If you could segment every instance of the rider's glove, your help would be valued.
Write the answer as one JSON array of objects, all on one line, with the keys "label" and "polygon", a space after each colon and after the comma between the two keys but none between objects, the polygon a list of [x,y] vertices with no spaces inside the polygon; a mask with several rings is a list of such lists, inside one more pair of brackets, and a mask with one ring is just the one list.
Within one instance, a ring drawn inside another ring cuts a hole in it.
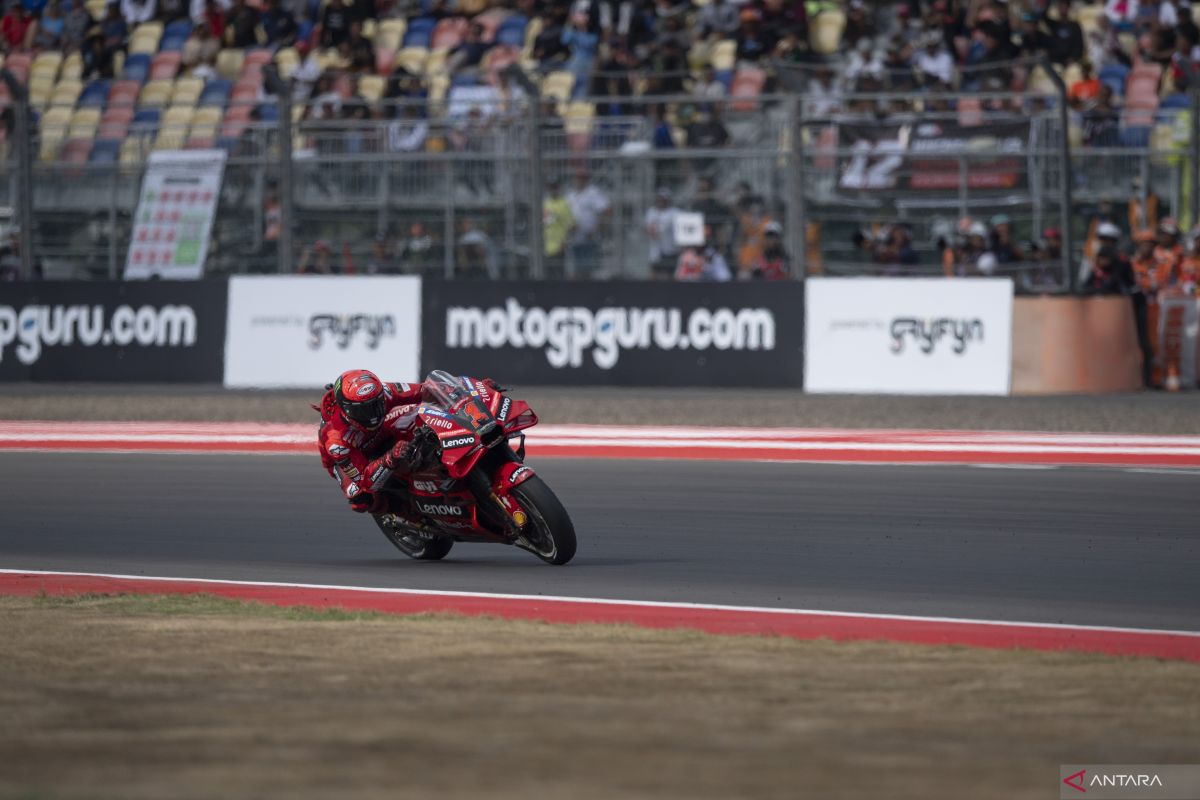
[{"label": "rider's glove", "polygon": [[397,443],[385,458],[385,466],[394,471],[398,469],[409,472],[419,470],[430,460],[437,437],[429,428],[421,428],[415,434],[411,441]]}]

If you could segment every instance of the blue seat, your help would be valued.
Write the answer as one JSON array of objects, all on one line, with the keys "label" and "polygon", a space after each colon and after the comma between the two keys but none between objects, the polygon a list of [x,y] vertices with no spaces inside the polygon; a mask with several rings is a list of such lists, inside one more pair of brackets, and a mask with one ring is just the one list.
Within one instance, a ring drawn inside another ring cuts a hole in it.
[{"label": "blue seat", "polygon": [[314,27],[314,23],[308,19],[299,24],[296,40],[298,42],[307,42],[310,40]]},{"label": "blue seat", "polygon": [[1110,64],[1101,69],[1098,75],[1099,80],[1106,85],[1110,86],[1115,94],[1119,96],[1124,96],[1126,82],[1130,69],[1124,65],[1120,64]]},{"label": "blue seat", "polygon": [[255,108],[254,118],[267,122],[277,122],[279,118],[279,113],[278,106],[274,103],[261,103]]},{"label": "blue seat", "polygon": [[409,22],[402,43],[402,47],[416,47],[429,48],[431,43],[432,35],[437,20],[427,17],[420,17]]},{"label": "blue seat", "polygon": [[191,20],[185,18],[169,23],[164,30],[164,36],[181,36],[186,39],[191,33],[193,26]]},{"label": "blue seat", "polygon": [[451,88],[470,88],[478,85],[478,80],[476,75],[472,73],[466,72],[455,76],[452,80]]},{"label": "blue seat", "polygon": [[172,34],[168,35],[164,35],[160,42],[159,48],[160,52],[181,52],[183,49],[188,37]]},{"label": "blue seat", "polygon": [[145,83],[149,74],[151,63],[151,58],[150,54],[140,53],[129,55],[125,60],[121,76],[123,80],[133,80]]},{"label": "blue seat", "polygon": [[199,98],[198,106],[216,106],[225,107],[232,88],[230,81],[222,79],[211,79],[205,85]]},{"label": "blue seat", "polygon": [[1150,126],[1132,126],[1120,130],[1119,141],[1122,146],[1133,148],[1145,148],[1149,146],[1152,129]]},{"label": "blue seat", "polygon": [[232,152],[238,145],[238,139],[235,137],[219,137],[216,141],[215,146],[228,152]]},{"label": "blue seat", "polygon": [[78,103],[79,107],[104,107],[109,93],[111,82],[107,80],[97,79],[89,82],[84,88],[79,98]]},{"label": "blue seat", "polygon": [[723,85],[727,91],[731,90],[734,77],[734,71],[725,69],[727,70],[719,70],[714,73],[714,78]]},{"label": "blue seat", "polygon": [[1190,108],[1191,103],[1187,94],[1179,93],[1174,93],[1163,99],[1160,104],[1160,109],[1171,110],[1185,110]]},{"label": "blue seat", "polygon": [[515,15],[505,19],[500,25],[496,33],[495,41],[497,45],[510,46],[520,48],[524,46],[527,19],[522,15]]},{"label": "blue seat", "polygon": [[157,131],[161,117],[161,113],[160,109],[152,108],[138,110],[131,122],[129,133],[130,136],[149,136],[154,135]]},{"label": "blue seat", "polygon": [[115,163],[119,160],[121,145],[121,140],[109,139],[98,139],[94,143],[89,161],[94,164],[111,164]]}]

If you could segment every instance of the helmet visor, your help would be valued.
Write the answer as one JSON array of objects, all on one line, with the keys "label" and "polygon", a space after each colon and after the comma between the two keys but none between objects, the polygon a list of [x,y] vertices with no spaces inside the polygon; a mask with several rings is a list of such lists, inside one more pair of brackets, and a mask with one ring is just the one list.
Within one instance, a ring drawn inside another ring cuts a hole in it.
[{"label": "helmet visor", "polygon": [[343,401],[341,405],[344,412],[349,419],[365,428],[373,429],[379,426],[383,421],[385,405],[385,398],[381,393],[378,397],[362,402]]}]

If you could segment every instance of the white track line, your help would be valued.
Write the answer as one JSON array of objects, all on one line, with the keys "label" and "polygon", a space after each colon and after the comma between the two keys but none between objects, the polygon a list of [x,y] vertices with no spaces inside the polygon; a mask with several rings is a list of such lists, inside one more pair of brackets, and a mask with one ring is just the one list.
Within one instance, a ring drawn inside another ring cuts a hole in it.
[{"label": "white track line", "polygon": [[0,569],[0,573],[54,576],[70,576],[150,582],[183,582],[204,584],[342,591],[426,596],[453,597],[618,606],[761,613],[802,616],[820,616],[914,622],[949,623],[955,624],[1155,635],[1165,635],[1200,638],[1200,631],[1191,631],[1082,625],[1061,623],[1047,623],[874,613],[679,602],[630,600],[544,595],[412,589],[403,588],[192,578],[42,570]]}]

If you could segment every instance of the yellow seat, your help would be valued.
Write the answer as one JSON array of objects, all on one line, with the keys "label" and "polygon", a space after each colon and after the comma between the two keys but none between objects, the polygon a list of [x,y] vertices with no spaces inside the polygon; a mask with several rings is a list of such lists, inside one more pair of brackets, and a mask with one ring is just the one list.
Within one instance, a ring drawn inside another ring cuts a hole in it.
[{"label": "yellow seat", "polygon": [[241,49],[225,48],[218,52],[216,67],[217,72],[220,77],[227,80],[235,81],[239,78],[244,58],[244,53]]},{"label": "yellow seat", "polygon": [[358,94],[368,101],[373,103],[378,101],[382,96],[386,87],[386,82],[383,77],[376,75],[364,75],[359,78],[358,87]]},{"label": "yellow seat", "polygon": [[323,70],[344,70],[349,66],[349,62],[336,49],[326,49],[318,52],[317,57],[320,64]]},{"label": "yellow seat", "polygon": [[426,76],[442,74],[446,72],[446,62],[448,55],[448,50],[433,50],[429,54],[424,66],[424,72]]},{"label": "yellow seat", "polygon": [[573,91],[575,78],[573,73],[566,71],[556,71],[547,75],[542,81],[542,97],[552,98],[561,103],[565,103],[570,97]]},{"label": "yellow seat", "polygon": [[375,18],[371,17],[364,20],[362,26],[362,35],[369,40],[373,41],[378,29],[378,24]]},{"label": "yellow seat", "polygon": [[392,49],[397,49],[402,41],[407,29],[407,21],[403,18],[392,18],[383,20],[379,23],[376,35],[378,37],[394,38],[396,43],[396,47]]},{"label": "yellow seat", "polygon": [[450,79],[445,73],[428,77],[429,93],[429,102],[439,105],[443,103],[447,95],[450,84]]},{"label": "yellow seat", "polygon": [[162,34],[162,26],[160,22],[154,21],[143,23],[136,28],[131,35],[128,53],[133,54],[153,54],[157,52]]},{"label": "yellow seat", "polygon": [[172,106],[166,110],[162,117],[157,137],[154,144],[154,150],[169,150],[182,149],[187,139],[189,130],[192,126],[195,109],[191,106]]},{"label": "yellow seat", "polygon": [[55,106],[46,110],[41,116],[39,123],[39,128],[40,132],[45,133],[49,131],[59,131],[64,134],[69,126],[70,121],[73,114],[72,109],[62,106]]},{"label": "yellow seat", "polygon": [[39,152],[39,159],[42,161],[53,161],[57,159],[58,152],[65,138],[66,133],[65,129],[55,129],[51,130],[42,130],[40,137]]},{"label": "yellow seat", "polygon": [[73,107],[75,104],[82,90],[82,85],[80,81],[75,80],[60,81],[55,87],[49,103],[53,106],[62,106]]},{"label": "yellow seat", "polygon": [[568,134],[586,134],[591,132],[596,110],[594,104],[584,101],[577,101],[567,104],[564,116],[565,124],[565,129]]},{"label": "yellow seat", "polygon": [[398,35],[391,31],[385,29],[377,32],[374,42],[374,47],[377,52],[383,50],[391,51],[393,52],[399,49],[402,42],[402,36]]},{"label": "yellow seat", "polygon": [[812,50],[819,54],[826,55],[836,52],[840,47],[843,33],[846,26],[846,16],[844,12],[839,10],[824,10],[819,13],[814,20],[809,20],[809,39]]},{"label": "yellow seat", "polygon": [[62,55],[58,52],[43,52],[37,56],[30,65],[29,72],[30,77],[41,75],[48,76],[53,79],[57,78],[62,61]]},{"label": "yellow seat", "polygon": [[209,107],[198,108],[192,118],[188,139],[216,139],[223,115],[223,110],[217,107]]},{"label": "yellow seat", "polygon": [[299,67],[301,60],[297,50],[292,47],[286,47],[280,49],[275,55],[274,59],[281,77],[287,79],[291,77]]},{"label": "yellow seat", "polygon": [[98,23],[105,19],[108,2],[108,0],[87,0],[85,6],[93,20]]},{"label": "yellow seat", "polygon": [[184,105],[195,106],[203,90],[205,82],[202,78],[190,77],[185,77],[177,80],[173,88],[170,102],[172,106],[179,106]]},{"label": "yellow seat", "polygon": [[169,80],[152,80],[145,84],[140,92],[138,104],[141,107],[161,108],[167,105],[172,93],[173,82]]},{"label": "yellow seat", "polygon": [[92,107],[77,109],[71,118],[68,131],[69,138],[94,138],[101,116],[101,109]]},{"label": "yellow seat", "polygon": [[43,75],[41,76],[32,76],[29,81],[28,87],[30,102],[34,107],[39,109],[43,108],[48,104],[54,89],[55,83],[53,78]]},{"label": "yellow seat", "polygon": [[122,143],[120,153],[120,164],[140,164],[145,160],[148,150],[147,143],[144,137],[128,137]]},{"label": "yellow seat", "polygon": [[533,48],[537,38],[543,30],[544,23],[541,17],[534,17],[526,26],[524,44],[522,50],[522,58],[529,58],[532,54]]},{"label": "yellow seat", "polygon": [[737,43],[733,40],[721,40],[716,43],[710,51],[709,59],[713,68],[718,71],[723,71],[732,70],[734,66],[736,58]]},{"label": "yellow seat", "polygon": [[74,52],[65,59],[62,64],[60,74],[61,78],[79,80],[82,78],[83,66],[83,61],[80,53]]},{"label": "yellow seat", "polygon": [[408,47],[400,50],[396,56],[395,65],[402,67],[408,72],[417,75],[425,75],[425,64],[429,56],[429,52],[426,48],[420,47]]}]

